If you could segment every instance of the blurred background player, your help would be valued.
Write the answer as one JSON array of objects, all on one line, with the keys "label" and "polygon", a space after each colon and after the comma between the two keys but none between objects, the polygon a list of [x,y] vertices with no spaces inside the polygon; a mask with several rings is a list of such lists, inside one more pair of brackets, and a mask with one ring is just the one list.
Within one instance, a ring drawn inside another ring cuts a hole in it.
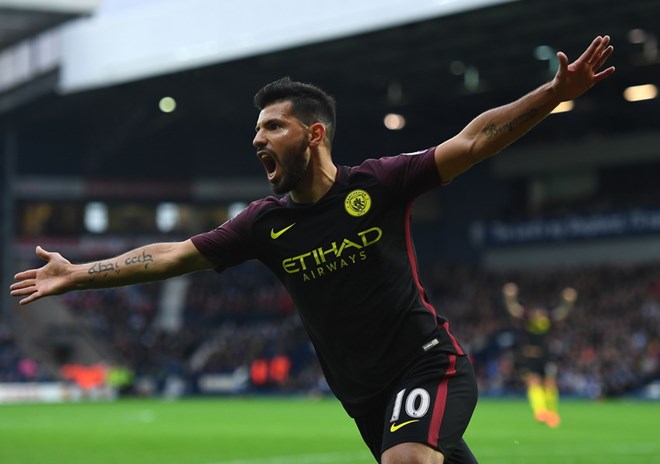
[{"label": "blurred background player", "polygon": [[506,308],[513,317],[522,321],[522,342],[520,346],[520,352],[522,357],[521,368],[527,391],[527,395],[536,420],[545,423],[551,428],[559,427],[560,419],[558,411],[559,395],[556,378],[557,374],[557,366],[548,345],[548,336],[557,323],[565,319],[574,306],[577,299],[577,291],[569,287],[562,290],[560,303],[554,309],[550,310],[537,306],[527,308],[518,301],[519,289],[515,283],[510,282],[503,286],[503,295]]}]

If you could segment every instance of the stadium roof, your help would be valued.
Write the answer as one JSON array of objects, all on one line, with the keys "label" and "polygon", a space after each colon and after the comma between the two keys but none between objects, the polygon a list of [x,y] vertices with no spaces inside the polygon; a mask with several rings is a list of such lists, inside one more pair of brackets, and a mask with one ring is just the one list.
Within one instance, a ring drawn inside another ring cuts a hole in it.
[{"label": "stadium roof", "polygon": [[[251,103],[252,96],[261,86],[284,75],[319,84],[337,97],[339,129],[336,144],[340,162],[350,162],[368,156],[422,148],[451,136],[480,111],[512,100],[552,77],[554,51],[562,50],[574,59],[595,35],[611,34],[616,50],[612,62],[617,68],[615,75],[580,99],[571,113],[554,116],[526,138],[524,144],[545,140],[601,138],[614,134],[657,129],[660,122],[658,100],[630,104],[621,97],[626,86],[658,82],[660,63],[656,40],[660,34],[660,3],[656,0],[522,0],[489,7],[255,56],[251,56],[128,83],[66,95],[52,93],[10,115],[20,129],[19,174],[162,177],[260,174],[251,145],[256,112]],[[408,125],[401,131],[387,131],[383,125],[383,116],[390,111],[405,115]],[[173,113],[161,113],[157,104],[164,95],[175,98],[178,106]]]},{"label": "stadium roof", "polygon": [[97,7],[101,0],[0,0],[0,50],[1,50],[77,17],[90,13]]}]

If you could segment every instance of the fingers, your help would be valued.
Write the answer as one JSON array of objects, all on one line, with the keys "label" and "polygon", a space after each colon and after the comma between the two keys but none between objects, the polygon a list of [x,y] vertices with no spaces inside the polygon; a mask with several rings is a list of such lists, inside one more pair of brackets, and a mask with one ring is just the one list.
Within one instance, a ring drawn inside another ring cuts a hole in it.
[{"label": "fingers", "polygon": [[565,70],[568,68],[569,62],[568,58],[566,54],[560,51],[556,53],[559,63],[559,71]]},{"label": "fingers", "polygon": [[34,279],[36,278],[37,270],[35,269],[30,269],[32,270],[28,270],[17,273],[14,277],[14,280],[21,281],[23,281],[27,279]]},{"label": "fingers", "polygon": [[593,55],[602,41],[602,37],[598,36],[591,43],[588,47],[583,53],[576,61],[583,61],[589,63]]},{"label": "fingers", "polygon": [[12,295],[10,296],[23,296],[31,294],[37,291],[37,290],[36,286],[32,283],[28,284],[26,284],[22,286],[12,286],[10,294]]},{"label": "fingers", "polygon": [[610,38],[607,34],[601,38],[598,44],[589,61],[591,63],[596,63],[605,49],[609,48]]},{"label": "fingers", "polygon": [[[598,60],[593,64],[593,70],[595,71],[601,68],[612,54],[614,50],[613,46],[609,45],[608,47],[603,50]],[[599,72],[594,75],[594,79],[596,82],[601,80],[615,72],[615,66],[610,66],[604,70]]]},{"label": "fingers", "polygon": [[606,35],[603,37],[597,37],[592,43],[583,56],[585,58],[586,64],[590,65],[592,70],[595,74],[594,77],[596,80],[600,80],[614,72],[614,67],[610,67],[603,71],[596,73],[597,70],[601,68],[612,54],[615,48],[610,43],[610,37]]},{"label": "fingers", "polygon": [[27,270],[19,273],[15,275],[16,282],[10,285],[10,295],[13,297],[17,297],[28,296],[19,301],[19,304],[24,305],[29,303],[41,297],[35,284],[36,270]]},{"label": "fingers", "polygon": [[[594,73],[603,66],[612,53],[613,53],[614,47],[610,45],[610,37],[606,35],[596,37],[589,46],[575,62],[576,65],[583,64],[589,66]],[[600,75],[599,80],[613,72],[613,69],[608,68],[608,69],[596,75]]]},{"label": "fingers", "polygon": [[609,45],[610,38],[607,35],[603,37],[599,36],[595,38],[589,46],[583,53],[576,61],[583,61],[589,64],[593,64],[598,60],[603,49]]},{"label": "fingers", "polygon": [[34,279],[30,279],[26,280],[23,280],[15,283],[10,286],[10,295],[15,297],[20,296],[32,295],[38,292]]},{"label": "fingers", "polygon": [[[18,273],[14,275],[15,282],[10,287],[10,295],[16,297],[26,297],[19,301],[19,305],[24,305],[42,297],[36,284],[38,271],[37,269],[30,269]],[[53,253],[48,252],[39,246],[37,246],[35,250],[36,255],[43,260],[48,262],[53,258]]]},{"label": "fingers", "polygon": [[40,298],[41,298],[41,296],[38,292],[34,292],[29,296],[28,297],[21,300],[19,302],[20,305],[25,305],[34,301]]},{"label": "fingers", "polygon": [[11,296],[19,297],[28,295],[26,297],[19,301],[19,304],[24,305],[29,303],[41,297],[34,283],[22,283],[15,284],[11,286]]},{"label": "fingers", "polygon": [[560,65],[557,74],[558,79],[564,79],[569,75],[574,75],[573,82],[578,77],[583,79],[584,83],[588,85],[583,91],[588,89],[591,86],[609,76],[615,72],[615,68],[611,66],[601,71],[598,71],[607,61],[613,53],[614,48],[610,43],[610,37],[606,35],[596,37],[578,59],[571,63],[569,63],[568,59],[564,53],[558,51],[557,55]]},{"label": "fingers", "polygon": [[51,258],[52,253],[50,253],[45,250],[40,246],[37,246],[35,250],[35,254],[40,258],[45,261],[49,261]]},{"label": "fingers", "polygon": [[603,50],[602,51],[599,56],[593,64],[592,66],[594,70],[596,70],[602,67],[607,60],[612,54],[614,50],[613,46],[609,45],[608,47]]},{"label": "fingers", "polygon": [[612,66],[594,75],[594,81],[597,82],[607,77],[615,72],[616,68]]},{"label": "fingers", "polygon": [[26,279],[18,282],[16,282],[10,286],[10,290],[13,295],[13,291],[23,289],[30,286],[33,286],[35,282],[34,279]]}]

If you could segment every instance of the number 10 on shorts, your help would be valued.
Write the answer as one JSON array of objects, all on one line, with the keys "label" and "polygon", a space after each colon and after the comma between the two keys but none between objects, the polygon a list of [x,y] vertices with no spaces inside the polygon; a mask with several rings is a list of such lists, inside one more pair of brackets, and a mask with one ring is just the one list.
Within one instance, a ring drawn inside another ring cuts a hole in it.
[{"label": "number 10 on shorts", "polygon": [[405,412],[407,416],[414,419],[418,419],[424,416],[428,412],[430,405],[430,396],[428,392],[420,387],[413,390],[406,396],[406,389],[402,390],[397,394],[390,422],[396,422],[400,417],[401,409],[404,404],[404,397],[405,399]]}]

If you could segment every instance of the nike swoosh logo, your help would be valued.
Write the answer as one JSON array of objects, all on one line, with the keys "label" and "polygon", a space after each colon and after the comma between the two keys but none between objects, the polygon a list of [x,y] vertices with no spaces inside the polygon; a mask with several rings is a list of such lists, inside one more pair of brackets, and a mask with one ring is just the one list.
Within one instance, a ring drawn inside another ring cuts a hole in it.
[{"label": "nike swoosh logo", "polygon": [[276,232],[273,228],[272,230],[271,228],[270,237],[274,240],[278,238],[283,234],[293,227],[296,223],[294,223]]},{"label": "nike swoosh logo", "polygon": [[395,432],[401,428],[412,423],[419,422],[419,420],[411,420],[398,424],[392,423],[390,428],[390,432]]}]

